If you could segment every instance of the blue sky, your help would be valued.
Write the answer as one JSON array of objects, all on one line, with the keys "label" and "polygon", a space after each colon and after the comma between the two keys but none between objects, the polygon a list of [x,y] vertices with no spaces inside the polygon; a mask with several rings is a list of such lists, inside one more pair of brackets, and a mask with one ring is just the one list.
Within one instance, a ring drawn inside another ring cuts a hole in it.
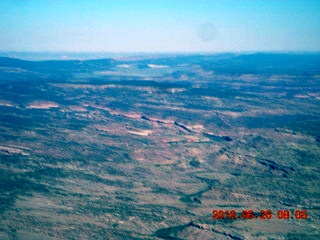
[{"label": "blue sky", "polygon": [[99,51],[110,52],[213,52],[236,51],[320,51],[320,0],[115,0],[111,1],[105,0],[0,0],[0,51],[74,51],[95,52]]}]

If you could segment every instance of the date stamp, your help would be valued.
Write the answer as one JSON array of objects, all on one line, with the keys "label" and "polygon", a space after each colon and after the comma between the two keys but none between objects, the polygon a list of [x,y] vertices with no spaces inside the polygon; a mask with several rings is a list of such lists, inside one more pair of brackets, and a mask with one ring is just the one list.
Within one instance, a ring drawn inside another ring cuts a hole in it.
[{"label": "date stamp", "polygon": [[214,209],[212,212],[212,219],[216,220],[229,219],[233,219],[231,220],[238,219],[249,220],[253,219],[268,220],[275,218],[282,220],[295,219],[308,219],[308,215],[307,210],[297,210],[291,211],[287,209],[285,210],[279,210],[275,212],[271,210],[267,209],[263,209],[257,212],[256,212],[251,209],[246,209],[239,212],[240,211],[234,210],[221,210]]}]

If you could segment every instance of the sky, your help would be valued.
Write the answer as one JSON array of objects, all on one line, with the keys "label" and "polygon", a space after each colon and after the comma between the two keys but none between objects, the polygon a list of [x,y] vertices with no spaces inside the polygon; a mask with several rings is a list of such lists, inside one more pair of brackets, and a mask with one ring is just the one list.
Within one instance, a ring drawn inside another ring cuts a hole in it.
[{"label": "sky", "polygon": [[320,0],[111,0],[0,0],[0,51],[24,51],[39,52],[43,51],[98,52],[228,52],[253,51],[320,51]]}]

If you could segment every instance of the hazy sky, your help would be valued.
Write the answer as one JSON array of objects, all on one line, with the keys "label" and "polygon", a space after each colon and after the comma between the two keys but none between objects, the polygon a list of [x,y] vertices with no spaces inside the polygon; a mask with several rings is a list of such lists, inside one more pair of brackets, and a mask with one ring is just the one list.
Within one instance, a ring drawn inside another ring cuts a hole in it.
[{"label": "hazy sky", "polygon": [[0,51],[96,51],[119,52],[185,52],[206,51],[210,52],[233,51],[320,51],[320,0],[112,0],[0,0]]}]

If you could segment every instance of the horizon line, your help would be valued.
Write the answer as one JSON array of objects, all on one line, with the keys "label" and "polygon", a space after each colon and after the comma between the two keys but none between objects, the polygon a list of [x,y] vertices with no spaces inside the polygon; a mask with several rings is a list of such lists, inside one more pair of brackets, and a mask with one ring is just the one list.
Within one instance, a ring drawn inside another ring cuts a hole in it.
[{"label": "horizon line", "polygon": [[191,56],[198,55],[207,56],[211,55],[232,54],[236,55],[257,54],[320,54],[320,50],[318,51],[258,51],[190,51],[164,52],[166,51],[160,52],[129,52],[95,51],[0,51],[0,57],[16,58],[16,59],[33,61],[58,60],[90,60],[103,59],[108,58],[116,60],[118,58],[129,57],[133,57],[172,56]]}]

